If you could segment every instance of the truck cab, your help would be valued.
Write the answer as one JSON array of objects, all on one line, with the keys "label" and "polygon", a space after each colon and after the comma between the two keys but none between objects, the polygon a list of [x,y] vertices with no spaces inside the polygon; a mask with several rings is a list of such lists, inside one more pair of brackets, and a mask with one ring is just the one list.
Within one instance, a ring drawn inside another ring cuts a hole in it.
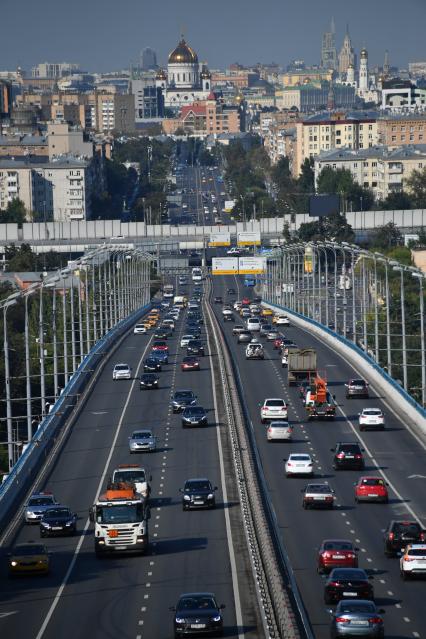
[{"label": "truck cab", "polygon": [[134,486],[136,492],[140,494],[144,499],[148,499],[151,491],[150,480],[151,482],[151,476],[148,477],[146,470],[137,464],[121,464],[113,472],[111,483],[114,484],[121,482],[129,483]]}]

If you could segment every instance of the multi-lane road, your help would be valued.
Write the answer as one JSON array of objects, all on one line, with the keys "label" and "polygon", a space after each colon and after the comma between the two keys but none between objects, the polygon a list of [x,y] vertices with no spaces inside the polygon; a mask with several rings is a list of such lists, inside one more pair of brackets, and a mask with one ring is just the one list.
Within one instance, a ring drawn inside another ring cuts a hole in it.
[{"label": "multi-lane road", "polygon": [[[307,332],[292,326],[283,331],[301,347],[313,347],[317,350],[320,369],[326,372],[330,388],[339,403],[335,421],[307,422],[297,388],[287,386],[286,370],[281,368],[279,356],[270,343],[266,347],[267,355],[264,361],[245,361],[245,345],[238,345],[232,333],[232,322],[222,324],[225,336],[240,377],[250,418],[249,428],[253,429],[268,487],[284,543],[289,555],[296,579],[316,637],[328,637],[329,619],[323,597],[324,578],[316,573],[317,550],[322,540],[328,538],[352,539],[359,548],[359,565],[372,573],[377,603],[386,610],[386,637],[426,637],[426,622],[423,612],[425,581],[402,582],[399,573],[399,560],[386,558],[383,551],[383,530],[391,519],[419,519],[424,527],[426,520],[426,454],[424,445],[412,435],[405,425],[393,412],[384,397],[379,397],[371,386],[370,400],[346,399],[344,383],[351,377],[359,376],[350,364]],[[308,452],[314,459],[316,477],[326,480],[336,490],[337,502],[333,511],[303,511],[301,489],[307,483],[305,479],[285,479],[283,459],[291,452]],[[294,425],[293,442],[267,443],[265,427],[259,422],[259,403],[268,397],[283,397],[289,402],[289,419]],[[354,483],[361,474],[380,474],[389,484],[390,504],[354,504]],[[339,441],[360,441],[365,451],[366,471],[333,471],[331,449]],[[358,413],[366,406],[379,406],[386,414],[386,431],[359,432]],[[226,302],[228,286],[236,289],[238,298],[251,293],[237,278],[214,278],[214,295],[221,295]],[[221,322],[221,306],[215,305],[215,312]]]}]

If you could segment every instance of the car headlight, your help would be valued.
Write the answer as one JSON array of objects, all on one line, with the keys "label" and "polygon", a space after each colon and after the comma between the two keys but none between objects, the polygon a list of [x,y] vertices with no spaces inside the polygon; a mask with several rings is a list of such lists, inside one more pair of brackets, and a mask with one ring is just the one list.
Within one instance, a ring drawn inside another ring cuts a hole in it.
[{"label": "car headlight", "polygon": [[18,564],[18,562],[13,560],[13,561],[10,562],[10,564],[12,567],[16,567]]},{"label": "car headlight", "polygon": [[212,620],[214,622],[220,622],[221,620],[221,616],[219,615],[217,615],[213,617]]},{"label": "car headlight", "polygon": [[213,493],[209,493],[207,498],[209,499],[213,499],[214,498],[214,494]]},{"label": "car headlight", "polygon": [[184,495],[183,499],[189,501],[190,501],[191,497],[188,495]]},{"label": "car headlight", "polygon": [[177,624],[181,624],[185,623],[185,619],[184,618],[176,617],[175,616],[175,621]]},{"label": "car headlight", "polygon": [[69,521],[71,522],[66,522],[65,525],[67,526],[71,526],[73,522]]},{"label": "car headlight", "polygon": [[41,524],[42,527],[49,528],[51,527],[49,523],[45,522],[42,521]]}]

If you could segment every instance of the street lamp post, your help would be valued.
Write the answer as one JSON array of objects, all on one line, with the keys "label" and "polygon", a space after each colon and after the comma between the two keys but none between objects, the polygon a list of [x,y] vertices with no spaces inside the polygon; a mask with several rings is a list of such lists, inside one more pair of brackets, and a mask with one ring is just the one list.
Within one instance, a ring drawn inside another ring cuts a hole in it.
[{"label": "street lamp post", "polygon": [[3,325],[4,343],[3,347],[4,351],[5,379],[6,403],[7,438],[8,442],[8,457],[9,471],[14,464],[14,446],[13,437],[12,414],[11,396],[10,377],[9,347],[8,342],[7,317],[7,310],[17,302],[16,298],[20,296],[20,293],[16,293],[9,296],[2,304],[3,314]]},{"label": "street lamp post", "polygon": [[403,387],[407,392],[408,386],[407,356],[406,343],[406,332],[405,309],[405,298],[404,275],[404,266],[399,266],[393,265],[392,269],[396,272],[400,272],[400,302],[401,314],[402,336],[402,355],[403,377]]},{"label": "street lamp post", "polygon": [[420,289],[420,300],[419,304],[420,318],[420,336],[421,358],[421,363],[422,405],[424,408],[426,405],[426,364],[425,341],[424,312],[424,295],[423,282],[425,279],[424,273],[417,272],[413,272],[412,277],[416,278],[418,281]]},{"label": "street lamp post", "polygon": [[26,396],[27,418],[27,440],[31,442],[32,436],[32,402],[31,381],[31,377],[29,335],[28,298],[34,293],[38,283],[29,286],[24,295],[24,309],[25,313],[24,322],[25,356],[26,382]]}]

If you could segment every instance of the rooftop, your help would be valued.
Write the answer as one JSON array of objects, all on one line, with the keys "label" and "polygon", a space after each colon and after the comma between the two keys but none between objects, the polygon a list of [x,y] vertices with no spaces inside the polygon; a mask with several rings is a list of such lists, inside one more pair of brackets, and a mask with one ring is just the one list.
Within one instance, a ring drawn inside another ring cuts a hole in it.
[{"label": "rooftop", "polygon": [[405,159],[413,159],[426,157],[426,144],[420,145],[403,146],[392,150],[385,146],[375,146],[365,149],[356,150],[347,148],[339,149],[335,149],[323,152],[316,157],[316,161],[323,162],[333,162],[345,160],[359,160],[373,158],[380,158],[392,161],[399,161]]},{"label": "rooftop", "polygon": [[89,162],[75,157],[62,156],[55,160],[48,162],[38,161],[40,160],[28,162],[24,160],[2,159],[0,157],[0,169],[21,169],[31,167],[32,169],[43,168],[43,169],[50,168],[55,169],[78,168],[84,168],[88,166]]}]

